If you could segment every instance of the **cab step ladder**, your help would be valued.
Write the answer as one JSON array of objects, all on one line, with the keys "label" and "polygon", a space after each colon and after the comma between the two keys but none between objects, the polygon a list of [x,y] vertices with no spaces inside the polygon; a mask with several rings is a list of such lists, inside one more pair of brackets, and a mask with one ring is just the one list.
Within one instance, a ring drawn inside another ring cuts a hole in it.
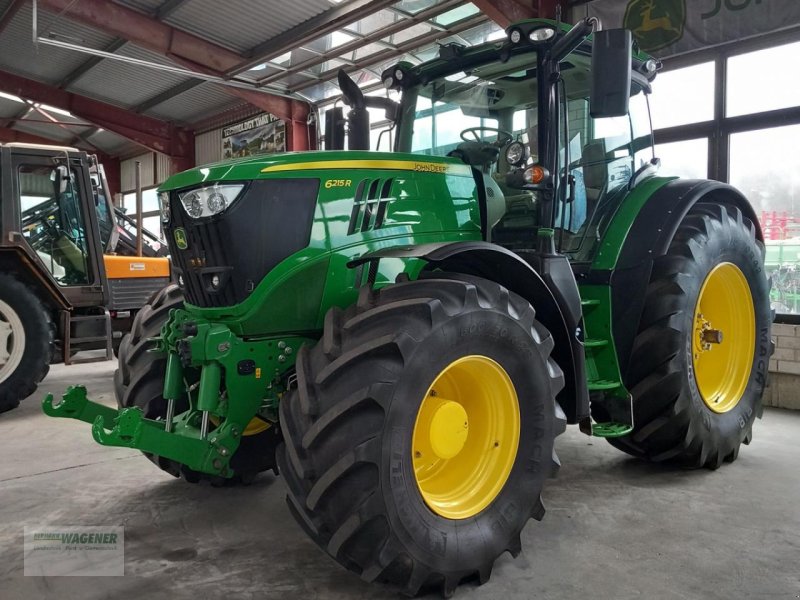
[{"label": "cab step ladder", "polygon": [[[76,316],[64,311],[64,336],[63,357],[65,365],[105,361],[113,359],[113,335],[110,312],[105,308],[102,314]],[[90,343],[98,343],[105,342],[105,356],[76,359],[72,358],[72,346]],[[85,337],[74,337],[73,326],[77,323],[94,322],[102,325],[105,335]]]}]

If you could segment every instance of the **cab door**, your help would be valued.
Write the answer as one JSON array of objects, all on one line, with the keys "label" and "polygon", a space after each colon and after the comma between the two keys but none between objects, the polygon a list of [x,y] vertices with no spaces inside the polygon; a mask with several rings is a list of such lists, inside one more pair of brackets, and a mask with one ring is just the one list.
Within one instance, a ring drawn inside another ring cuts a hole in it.
[{"label": "cab door", "polygon": [[103,305],[106,295],[101,242],[93,204],[92,188],[85,156],[65,152],[56,156],[31,151],[14,153],[11,160],[13,195],[17,212],[15,220],[19,227],[21,245],[26,254],[42,267],[42,274],[54,282],[69,304],[80,307]]}]

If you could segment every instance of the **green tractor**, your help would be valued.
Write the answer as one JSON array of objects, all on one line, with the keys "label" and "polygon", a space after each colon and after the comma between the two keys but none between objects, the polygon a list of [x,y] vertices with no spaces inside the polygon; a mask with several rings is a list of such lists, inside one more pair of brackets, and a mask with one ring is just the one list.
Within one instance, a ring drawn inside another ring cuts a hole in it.
[{"label": "green tractor", "polygon": [[[559,468],[553,441],[570,423],[643,460],[714,469],[735,458],[759,414],[771,349],[769,292],[762,235],[753,209],[743,195],[725,183],[658,177],[646,98],[659,63],[633,50],[629,31],[599,31],[591,18],[569,28],[545,19],[512,24],[505,39],[473,47],[442,46],[439,58],[417,66],[401,63],[383,73],[387,96],[365,96],[344,72],[338,79],[349,109],[346,152],[340,110],[326,114],[328,150],[246,158],[200,167],[173,176],[160,189],[163,219],[180,285],[165,288],[138,314],[131,333],[122,343],[115,383],[120,411],[89,401],[82,386],[70,388],[59,403],[43,402],[46,414],[91,422],[94,439],[103,445],[137,448],[162,469],[193,482],[249,482],[258,472],[274,468],[285,479],[288,507],[306,533],[335,560],[367,581],[390,582],[411,594],[436,586],[449,596],[463,579],[487,580],[498,555],[520,553],[520,533],[529,518],[541,519],[543,482]],[[370,108],[386,112],[396,152],[370,152]]]}]

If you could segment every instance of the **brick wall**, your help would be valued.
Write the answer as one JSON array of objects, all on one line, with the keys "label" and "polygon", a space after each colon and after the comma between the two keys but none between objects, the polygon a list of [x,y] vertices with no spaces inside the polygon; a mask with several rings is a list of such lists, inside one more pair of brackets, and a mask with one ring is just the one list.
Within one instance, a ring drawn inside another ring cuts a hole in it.
[{"label": "brick wall", "polygon": [[772,335],[776,345],[774,354],[770,360],[769,371],[769,388],[765,391],[764,400],[764,405],[800,410],[800,325],[780,324],[772,324]]}]

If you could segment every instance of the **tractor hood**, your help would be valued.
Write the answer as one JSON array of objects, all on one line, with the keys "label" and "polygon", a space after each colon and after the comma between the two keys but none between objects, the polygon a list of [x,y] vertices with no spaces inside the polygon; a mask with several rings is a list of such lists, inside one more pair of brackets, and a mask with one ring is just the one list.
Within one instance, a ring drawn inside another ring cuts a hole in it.
[{"label": "tractor hood", "polygon": [[231,159],[197,167],[174,175],[165,181],[159,188],[158,192],[178,190],[215,182],[238,182],[277,177],[298,177],[298,172],[313,171],[324,171],[328,169],[390,169],[428,171],[457,174],[469,174],[469,168],[456,158],[429,156],[422,157],[416,154],[363,151],[305,151]]}]

